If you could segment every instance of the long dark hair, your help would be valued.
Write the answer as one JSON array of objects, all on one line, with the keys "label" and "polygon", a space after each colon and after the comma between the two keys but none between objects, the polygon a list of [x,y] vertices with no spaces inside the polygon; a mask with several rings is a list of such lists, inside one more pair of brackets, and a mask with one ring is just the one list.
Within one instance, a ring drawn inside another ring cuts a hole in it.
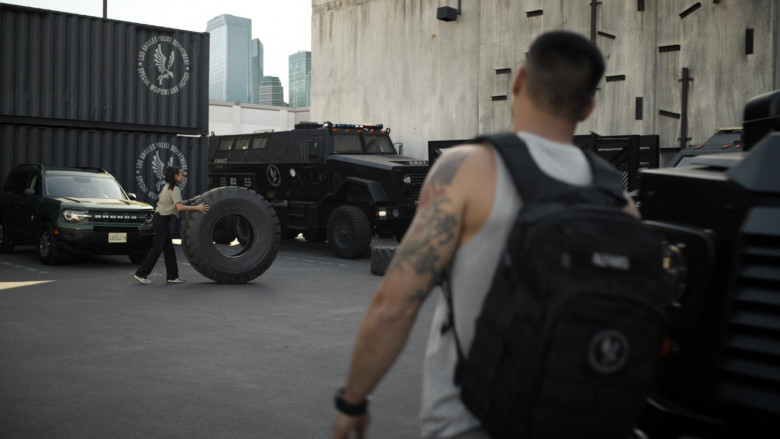
[{"label": "long dark hair", "polygon": [[177,166],[170,166],[165,169],[165,181],[169,186],[169,190],[173,190],[177,183],[175,178],[182,169],[181,167]]}]

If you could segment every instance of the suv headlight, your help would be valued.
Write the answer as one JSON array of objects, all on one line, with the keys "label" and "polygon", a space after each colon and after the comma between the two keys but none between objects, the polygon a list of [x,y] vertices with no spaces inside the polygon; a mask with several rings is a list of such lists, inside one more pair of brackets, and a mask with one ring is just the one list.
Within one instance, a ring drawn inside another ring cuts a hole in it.
[{"label": "suv headlight", "polygon": [[145,222],[147,223],[151,223],[153,220],[154,214],[152,213],[147,213],[144,218]]},{"label": "suv headlight", "polygon": [[91,219],[92,215],[88,211],[80,210],[69,209],[65,209],[62,213],[62,218],[64,221],[78,223],[84,223]]}]

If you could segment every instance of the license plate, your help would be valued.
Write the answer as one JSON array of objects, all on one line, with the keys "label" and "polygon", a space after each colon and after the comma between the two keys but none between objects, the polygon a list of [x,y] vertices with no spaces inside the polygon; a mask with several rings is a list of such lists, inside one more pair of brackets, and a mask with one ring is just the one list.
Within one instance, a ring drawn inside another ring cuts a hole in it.
[{"label": "license plate", "polygon": [[111,243],[126,243],[127,241],[127,234],[125,233],[108,233],[108,242]]}]

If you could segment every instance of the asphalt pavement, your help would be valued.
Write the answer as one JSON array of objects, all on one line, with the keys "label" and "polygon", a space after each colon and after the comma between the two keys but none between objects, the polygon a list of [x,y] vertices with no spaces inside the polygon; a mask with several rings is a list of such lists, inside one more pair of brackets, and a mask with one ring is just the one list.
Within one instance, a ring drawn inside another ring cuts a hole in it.
[{"label": "asphalt pavement", "polygon": [[[354,340],[364,312],[380,279],[370,273],[370,259],[343,260],[334,257],[325,244],[311,244],[300,238],[284,241],[275,261],[265,273],[246,285],[219,285],[202,276],[189,265],[177,245],[180,274],[186,284],[166,284],[163,259],[158,262],[147,286],[132,278],[136,266],[123,256],[71,258],[61,266],[42,266],[33,247],[17,247],[12,254],[0,254],[0,438],[328,438],[336,413],[331,400],[334,392],[344,381]],[[421,371],[424,351],[435,300],[433,295],[422,309],[406,350],[372,397],[370,438],[418,438]]]}]

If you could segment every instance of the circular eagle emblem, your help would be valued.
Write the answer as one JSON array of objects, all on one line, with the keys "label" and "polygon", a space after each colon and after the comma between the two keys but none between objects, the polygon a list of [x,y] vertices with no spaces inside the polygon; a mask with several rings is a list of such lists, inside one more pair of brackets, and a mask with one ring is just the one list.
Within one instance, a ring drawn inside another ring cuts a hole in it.
[{"label": "circular eagle emblem", "polygon": [[588,349],[588,362],[593,369],[599,373],[608,374],[614,373],[622,369],[625,364],[627,363],[630,351],[630,346],[628,340],[624,334],[615,330],[609,329],[605,329],[595,334],[591,339]]},{"label": "circular eagle emblem", "polygon": [[137,70],[140,78],[147,88],[153,92],[164,96],[176,94],[186,86],[190,77],[190,61],[188,53],[179,41],[169,36],[163,35],[158,35],[152,37],[142,45],[137,57]]},{"label": "circular eagle emblem", "polygon": [[[166,142],[156,142],[146,147],[139,156],[136,162],[136,182],[138,187],[147,198],[151,200],[158,200],[160,191],[162,190],[165,184],[165,169],[170,166],[180,166],[184,172],[184,178],[179,187],[183,192],[187,184],[187,173],[188,165],[183,153],[174,145]],[[149,178],[149,173],[145,171],[150,167],[151,166],[153,178]]]},{"label": "circular eagle emblem", "polygon": [[272,186],[277,187],[281,184],[281,173],[275,164],[271,164],[267,166],[266,172],[267,180]]}]

